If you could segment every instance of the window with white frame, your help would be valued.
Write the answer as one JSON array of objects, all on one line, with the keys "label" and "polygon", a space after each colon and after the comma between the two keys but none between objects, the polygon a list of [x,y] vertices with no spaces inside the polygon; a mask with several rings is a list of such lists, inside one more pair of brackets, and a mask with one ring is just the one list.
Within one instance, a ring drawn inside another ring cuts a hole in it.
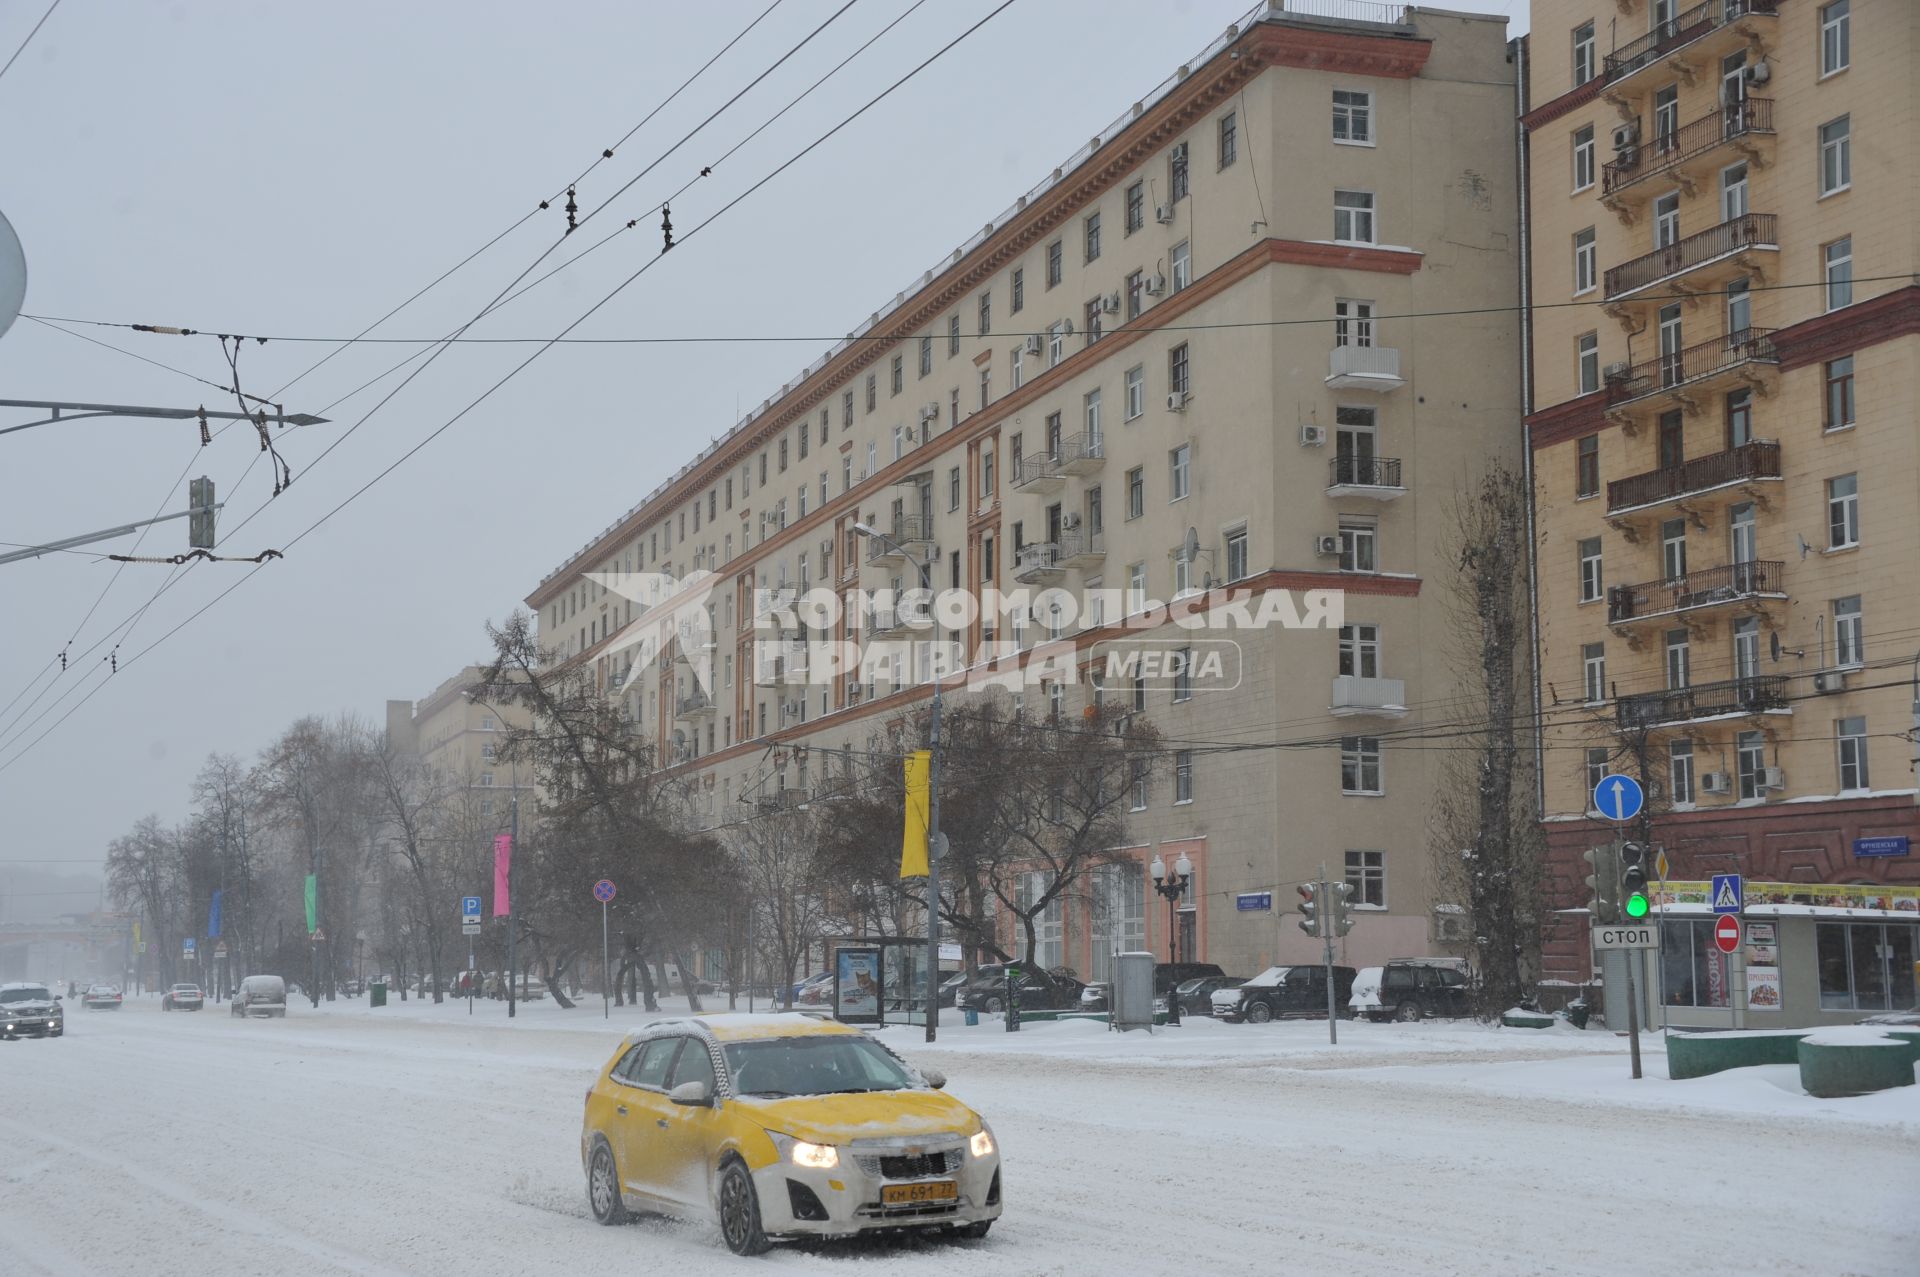
[{"label": "window with white frame", "polygon": [[1334,194],[1334,239],[1339,242],[1369,244],[1375,242],[1375,197],[1371,192],[1336,190]]},{"label": "window with white frame", "polygon": [[1343,793],[1376,795],[1383,793],[1381,765],[1381,750],[1379,738],[1354,736],[1341,738],[1341,784]]},{"label": "window with white frame", "polygon": [[1592,393],[1600,389],[1600,370],[1597,331],[1580,334],[1576,341],[1579,392],[1583,394]]},{"label": "window with white frame", "polygon": [[1826,310],[1833,311],[1852,303],[1853,263],[1850,235],[1825,245],[1823,251]]},{"label": "window with white frame", "polygon": [[1145,759],[1134,759],[1131,765],[1131,780],[1130,809],[1136,811],[1146,810],[1150,795],[1150,764]]},{"label": "window with white frame", "polygon": [[1170,503],[1185,498],[1189,493],[1190,444],[1182,444],[1169,451],[1169,461]]},{"label": "window with white frame", "polygon": [[1606,672],[1604,643],[1590,643],[1582,646],[1582,663],[1583,685],[1586,704],[1597,704],[1606,700]]},{"label": "window with white frame", "polygon": [[1835,0],[1819,9],[1820,61],[1821,76],[1831,75],[1846,69],[1850,64],[1850,0]]},{"label": "window with white frame", "polygon": [[1340,551],[1338,560],[1340,570],[1348,572],[1373,572],[1377,570],[1376,556],[1378,529],[1374,521],[1357,518],[1341,519],[1338,534]]},{"label": "window with white frame", "polygon": [[1594,797],[1601,782],[1608,773],[1610,764],[1609,751],[1603,747],[1589,747],[1584,752],[1584,793],[1588,811],[1593,809]]},{"label": "window with white frame", "polygon": [[1580,602],[1591,602],[1600,599],[1604,592],[1602,549],[1601,537],[1581,539],[1578,544]]},{"label": "window with white frame", "polygon": [[1819,127],[1819,159],[1820,195],[1825,196],[1846,189],[1851,183],[1850,115],[1844,115]]},{"label": "window with white frame", "polygon": [[1760,731],[1742,731],[1736,736],[1736,765],[1739,796],[1743,801],[1763,797],[1765,785],[1765,734]]},{"label": "window with white frame", "polygon": [[1190,367],[1189,346],[1183,342],[1169,350],[1169,392],[1184,395],[1190,392]]},{"label": "window with white frame", "polygon": [[1668,747],[1668,765],[1670,800],[1675,807],[1691,806],[1695,801],[1695,779],[1693,742],[1687,738],[1671,741]]},{"label": "window with white frame", "polygon": [[1596,26],[1594,21],[1589,20],[1574,28],[1572,35],[1572,82],[1574,87],[1578,87],[1593,79],[1597,71],[1596,42]]},{"label": "window with white frame", "polygon": [[1144,513],[1144,467],[1136,467],[1127,471],[1125,478],[1127,507],[1126,518],[1130,520],[1142,517]]},{"label": "window with white frame", "polygon": [[1099,211],[1087,215],[1083,222],[1083,246],[1085,262],[1090,263],[1098,259],[1101,253],[1101,219]]},{"label": "window with white frame", "polygon": [[1380,630],[1376,623],[1348,623],[1340,627],[1338,634],[1338,662],[1337,671],[1338,675],[1365,678],[1380,678]]},{"label": "window with white frame", "polygon": [[1596,170],[1596,152],[1595,127],[1589,124],[1575,130],[1572,137],[1573,192],[1579,192],[1594,185]]},{"label": "window with white frame", "polygon": [[1170,252],[1170,290],[1176,293],[1187,287],[1191,282],[1191,265],[1190,242],[1185,240],[1174,245]]},{"label": "window with white frame", "polygon": [[1175,144],[1169,151],[1169,177],[1170,203],[1176,203],[1186,197],[1189,192],[1189,145],[1185,140]]},{"label": "window with white frame", "polygon": [[1047,245],[1045,251],[1045,288],[1050,289],[1062,283],[1063,273],[1063,241],[1056,239]]},{"label": "window with white frame", "polygon": [[1590,227],[1576,232],[1573,238],[1574,289],[1576,296],[1596,288],[1598,281],[1596,232],[1594,228]]},{"label": "window with white frame", "polygon": [[955,511],[959,509],[962,498],[962,474],[960,466],[954,466],[949,469],[948,478],[948,487],[949,511]]},{"label": "window with white frame", "polygon": [[1862,715],[1837,719],[1835,732],[1838,749],[1838,768],[1839,788],[1843,791],[1863,791],[1870,788],[1868,764],[1866,721]]},{"label": "window with white frame", "polygon": [[1675,191],[1656,197],[1652,205],[1653,248],[1657,250],[1672,246],[1680,237],[1680,210],[1681,192]]},{"label": "window with white frame", "polygon": [[1193,799],[1193,750],[1176,751],[1174,757],[1174,801],[1176,805],[1191,803]]},{"label": "window with white frame", "polygon": [[1371,347],[1374,343],[1374,302],[1370,300],[1343,298],[1335,298],[1335,347]]},{"label": "window with white frame", "polygon": [[1064,356],[1064,341],[1068,328],[1067,321],[1056,321],[1048,327],[1048,367],[1058,366]]},{"label": "window with white frame", "polygon": [[1147,588],[1147,569],[1144,561],[1128,565],[1128,583],[1126,601],[1127,610],[1130,615],[1140,611],[1145,607]]},{"label": "window with white frame", "polygon": [[1827,500],[1829,535],[1829,549],[1841,549],[1858,545],[1860,540],[1860,518],[1857,474],[1847,474],[1830,479],[1827,484]]},{"label": "window with white frame", "polygon": [[1374,141],[1372,93],[1366,91],[1335,88],[1332,92],[1332,120],[1333,140],[1337,143],[1357,145],[1372,145]]},{"label": "window with white frame", "polygon": [[1139,418],[1144,412],[1145,393],[1144,384],[1144,367],[1139,364],[1125,370],[1124,381],[1125,419],[1129,421]]},{"label": "window with white frame", "polygon": [[1231,530],[1226,535],[1225,541],[1226,555],[1226,572],[1228,581],[1238,581],[1246,578],[1249,570],[1248,539],[1247,530],[1243,527]]},{"label": "window with white frame", "polygon": [[1352,908],[1383,909],[1387,908],[1385,852],[1374,850],[1349,850],[1344,853],[1345,879],[1352,889],[1348,904]]},{"label": "window with white frame", "polygon": [[1864,661],[1864,633],[1861,595],[1852,595],[1833,600],[1833,615],[1835,666],[1841,668],[1860,666]]}]

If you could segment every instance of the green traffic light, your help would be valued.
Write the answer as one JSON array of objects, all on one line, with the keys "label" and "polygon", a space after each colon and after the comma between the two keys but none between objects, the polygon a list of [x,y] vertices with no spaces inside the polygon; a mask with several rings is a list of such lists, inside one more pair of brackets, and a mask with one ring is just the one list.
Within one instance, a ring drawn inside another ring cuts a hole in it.
[{"label": "green traffic light", "polygon": [[1645,895],[1636,893],[1628,897],[1625,903],[1625,911],[1628,916],[1637,919],[1646,916],[1649,911],[1650,905],[1648,899]]}]

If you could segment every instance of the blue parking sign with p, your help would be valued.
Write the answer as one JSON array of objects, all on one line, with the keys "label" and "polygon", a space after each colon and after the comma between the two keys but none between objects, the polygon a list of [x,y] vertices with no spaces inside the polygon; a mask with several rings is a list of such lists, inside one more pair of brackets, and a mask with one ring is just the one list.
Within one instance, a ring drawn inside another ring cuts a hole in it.
[{"label": "blue parking sign with p", "polygon": [[462,907],[463,921],[473,922],[480,920],[481,910],[481,898],[477,896],[465,896],[462,900]]}]

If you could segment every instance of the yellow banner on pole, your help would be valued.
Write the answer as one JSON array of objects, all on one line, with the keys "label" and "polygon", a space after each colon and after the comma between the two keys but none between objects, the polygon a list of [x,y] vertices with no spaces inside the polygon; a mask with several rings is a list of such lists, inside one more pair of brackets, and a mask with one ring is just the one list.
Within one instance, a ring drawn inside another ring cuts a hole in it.
[{"label": "yellow banner on pole", "polygon": [[928,750],[912,752],[905,760],[905,814],[900,875],[902,879],[929,876],[928,851],[928,837],[931,755]]}]

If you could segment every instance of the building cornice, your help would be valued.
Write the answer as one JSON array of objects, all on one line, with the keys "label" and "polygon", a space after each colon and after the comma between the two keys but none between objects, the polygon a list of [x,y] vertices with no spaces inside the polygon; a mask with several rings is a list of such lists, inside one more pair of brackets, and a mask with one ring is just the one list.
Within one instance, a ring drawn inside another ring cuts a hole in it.
[{"label": "building cornice", "polygon": [[1531,132],[1568,114],[1582,106],[1600,98],[1605,82],[1604,78],[1596,76],[1585,84],[1522,114],[1519,120],[1526,131]]},{"label": "building cornice", "polygon": [[[783,394],[751,428],[575,554],[523,600],[536,611],[570,588],[577,565],[603,559],[660,515],[721,478],[822,403],[842,385],[885,357],[892,345],[912,337],[1110,189],[1216,107],[1234,97],[1261,71],[1279,66],[1391,78],[1412,78],[1426,64],[1433,42],[1409,33],[1348,32],[1262,21],[1200,67],[1107,144],[1099,148],[1070,176],[1030,203],[980,245],[905,299],[884,321]],[[1326,246],[1352,252],[1356,258],[1389,251]],[[1369,269],[1354,261],[1305,263],[1337,264]]]}]

